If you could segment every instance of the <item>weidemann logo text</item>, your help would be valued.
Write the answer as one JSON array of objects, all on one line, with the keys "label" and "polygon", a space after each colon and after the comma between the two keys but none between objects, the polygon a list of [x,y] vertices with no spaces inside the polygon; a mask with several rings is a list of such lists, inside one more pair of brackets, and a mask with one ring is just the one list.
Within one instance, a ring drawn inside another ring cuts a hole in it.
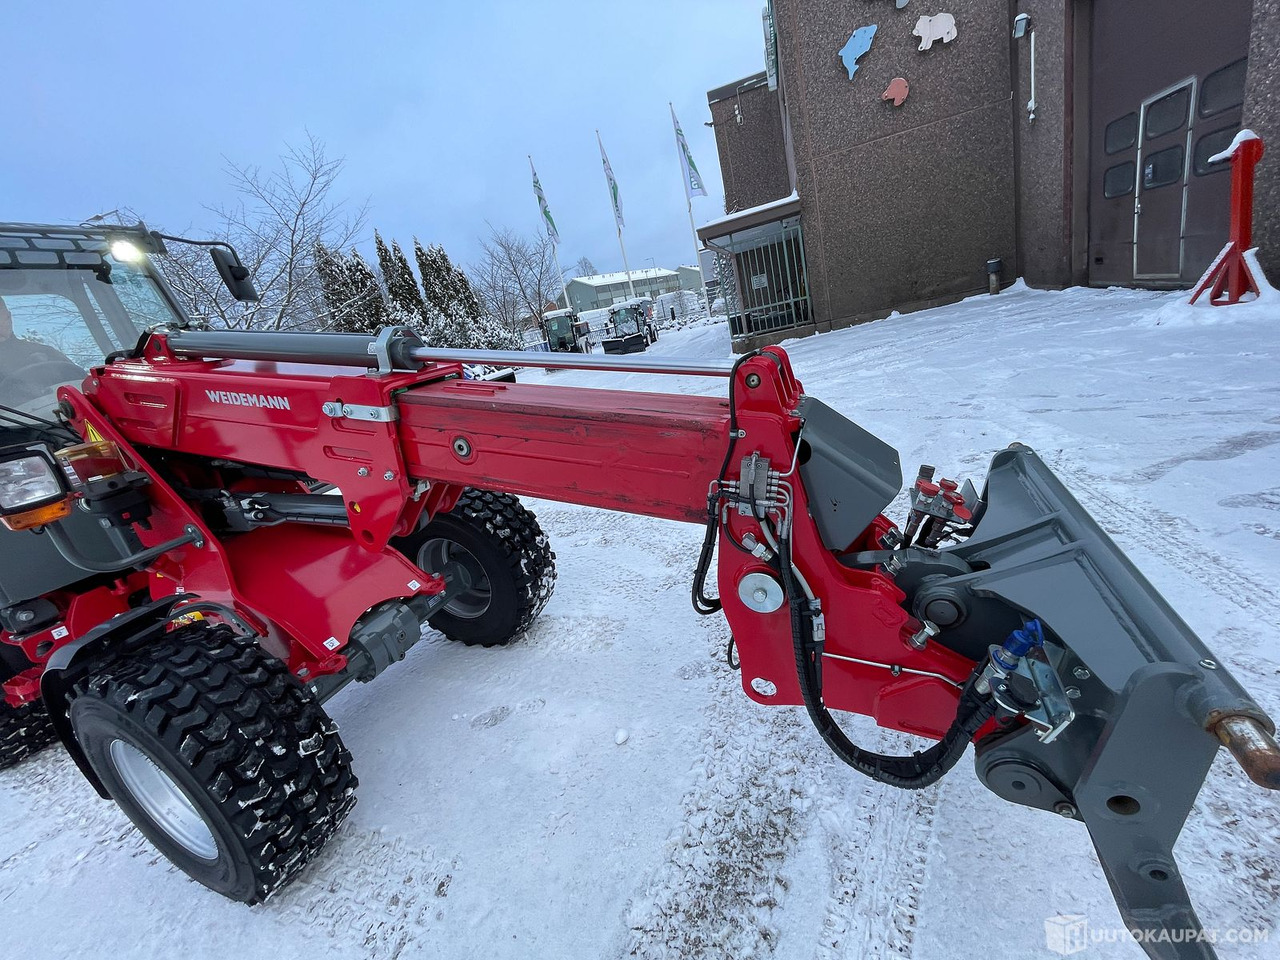
[{"label": "weidemann logo text", "polygon": [[230,405],[245,406],[271,409],[290,410],[290,405],[288,398],[282,396],[206,390],[206,394],[211,402]]}]

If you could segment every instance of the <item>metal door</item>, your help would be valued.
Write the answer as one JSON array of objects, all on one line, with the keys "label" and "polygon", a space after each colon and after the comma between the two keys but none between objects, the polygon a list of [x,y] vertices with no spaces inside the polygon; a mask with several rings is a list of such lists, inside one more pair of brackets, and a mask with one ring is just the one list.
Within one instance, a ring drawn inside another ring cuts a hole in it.
[{"label": "metal door", "polygon": [[1178,279],[1182,272],[1187,201],[1188,159],[1191,147],[1191,119],[1197,81],[1191,77],[1150,97],[1142,103],[1140,114],[1137,179],[1134,212],[1134,279]]}]

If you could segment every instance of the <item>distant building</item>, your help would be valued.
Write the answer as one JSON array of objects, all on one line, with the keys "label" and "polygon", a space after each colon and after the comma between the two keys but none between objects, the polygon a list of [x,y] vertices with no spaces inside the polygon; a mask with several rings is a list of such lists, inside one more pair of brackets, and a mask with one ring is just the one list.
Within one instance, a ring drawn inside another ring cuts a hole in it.
[{"label": "distant building", "polygon": [[702,272],[698,266],[681,265],[677,269],[680,289],[692,291],[701,295],[702,289]]},{"label": "distant building", "polygon": [[[580,312],[604,308],[631,297],[631,291],[625,271],[570,279],[566,285],[568,294],[574,308]],[[631,271],[631,283],[637,297],[652,297],[682,289],[693,289],[684,286],[685,278],[680,272],[662,268],[647,268]],[[681,271],[693,269],[681,267]]]},{"label": "distant building", "polygon": [[[988,262],[1005,285],[1020,276],[1037,286],[1112,285],[1175,289],[1193,284],[1227,240],[1230,165],[1208,163],[1244,125],[1280,146],[1280,78],[1274,51],[1280,43],[1280,17],[1275,0],[1009,0],[952,0],[943,15],[917,4],[833,3],[828,0],[766,0],[766,70],[708,92],[729,214],[697,228],[700,240],[718,256],[713,276],[726,303],[736,350],[946,302],[987,289]],[[1267,157],[1258,168],[1254,234],[1265,269],[1280,274],[1280,162]]]}]

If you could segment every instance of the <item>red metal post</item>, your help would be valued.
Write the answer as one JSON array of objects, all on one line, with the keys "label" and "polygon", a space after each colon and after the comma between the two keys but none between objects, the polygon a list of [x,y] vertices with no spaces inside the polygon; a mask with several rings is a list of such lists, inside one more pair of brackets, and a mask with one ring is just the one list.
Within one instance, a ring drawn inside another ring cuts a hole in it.
[{"label": "red metal post", "polygon": [[1215,306],[1239,303],[1247,292],[1259,296],[1259,287],[1244,253],[1252,249],[1252,228],[1254,169],[1263,155],[1265,148],[1263,140],[1256,136],[1236,140],[1229,156],[1232,167],[1231,216],[1228,243],[1195,286],[1189,302],[1194,303],[1208,289],[1210,304]]}]

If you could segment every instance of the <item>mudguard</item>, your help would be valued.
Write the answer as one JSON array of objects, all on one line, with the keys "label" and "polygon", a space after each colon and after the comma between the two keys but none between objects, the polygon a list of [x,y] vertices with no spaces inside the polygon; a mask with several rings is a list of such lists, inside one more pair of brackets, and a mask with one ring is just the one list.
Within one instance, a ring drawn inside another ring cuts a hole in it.
[{"label": "mudguard", "polygon": [[974,572],[946,580],[948,589],[965,591],[975,604],[994,599],[1042,622],[1046,630],[1048,658],[1066,687],[1075,718],[1047,744],[1031,724],[988,736],[977,743],[976,766],[981,781],[1005,800],[1050,810],[1085,822],[1127,927],[1138,933],[1149,956],[1185,960],[1215,956],[1205,939],[1171,851],[1219,747],[1218,725],[1228,718],[1245,718],[1274,733],[1274,724],[1224,666],[1135,567],[1030,448],[1016,444],[993,458],[972,537],[946,552],[963,559]]},{"label": "mudguard", "polygon": [[60,648],[51,656],[41,677],[41,695],[60,740],[84,776],[104,799],[112,799],[76,741],[67,712],[67,693],[75,683],[88,673],[90,667],[107,651],[127,643],[142,643],[165,630],[177,604],[195,599],[187,594],[175,594],[131,610],[97,626],[75,641]]}]

